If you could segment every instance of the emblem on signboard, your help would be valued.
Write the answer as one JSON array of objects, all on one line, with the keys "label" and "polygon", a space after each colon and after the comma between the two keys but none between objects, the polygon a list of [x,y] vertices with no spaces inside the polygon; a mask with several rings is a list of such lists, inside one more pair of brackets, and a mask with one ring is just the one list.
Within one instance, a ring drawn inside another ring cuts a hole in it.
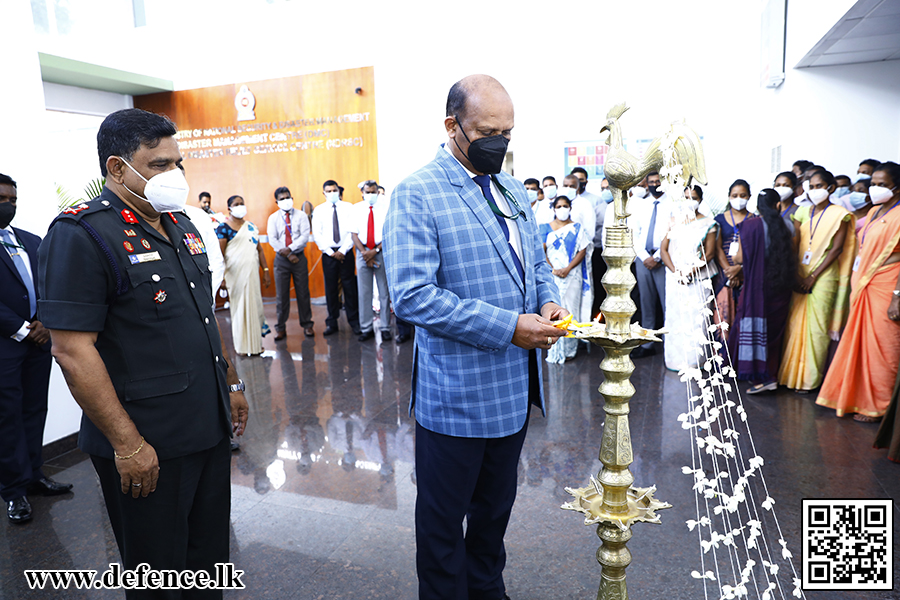
[{"label": "emblem on signboard", "polygon": [[237,121],[250,121],[255,120],[255,97],[249,89],[247,85],[242,85],[235,97],[234,105],[237,111]]}]

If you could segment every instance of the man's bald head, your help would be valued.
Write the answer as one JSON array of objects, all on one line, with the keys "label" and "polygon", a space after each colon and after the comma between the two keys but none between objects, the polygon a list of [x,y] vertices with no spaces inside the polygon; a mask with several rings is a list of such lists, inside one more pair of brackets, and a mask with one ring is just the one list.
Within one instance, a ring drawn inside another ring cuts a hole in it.
[{"label": "man's bald head", "polygon": [[503,86],[493,77],[481,74],[476,74],[465,77],[454,84],[449,91],[446,108],[446,116],[464,119],[470,107],[486,97],[498,100],[507,100],[511,105],[511,99]]}]

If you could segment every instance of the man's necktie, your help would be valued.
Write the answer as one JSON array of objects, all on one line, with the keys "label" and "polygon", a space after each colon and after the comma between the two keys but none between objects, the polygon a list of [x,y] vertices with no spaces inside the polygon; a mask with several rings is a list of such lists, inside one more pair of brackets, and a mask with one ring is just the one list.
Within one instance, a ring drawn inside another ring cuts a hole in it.
[{"label": "man's necktie", "polygon": [[35,316],[37,308],[34,282],[27,269],[23,258],[18,252],[18,248],[12,248],[11,246],[18,246],[17,242],[7,230],[0,229],[0,238],[6,243],[10,245],[9,249],[13,251],[11,255],[12,260],[27,290],[29,301],[30,318]]},{"label": "man's necktie", "polygon": [[373,206],[369,206],[369,211],[367,229],[367,242],[366,246],[370,249],[374,249],[376,245],[374,240],[375,238],[375,222],[374,217]]},{"label": "man's necktie", "polygon": [[[495,215],[508,243],[513,260],[517,270],[523,282],[525,281],[525,276],[522,264],[510,241],[510,234],[508,226],[504,217],[495,213]],[[496,204],[492,194],[490,185],[491,181],[489,175],[478,175],[473,178],[482,190],[483,194],[490,204]]]},{"label": "man's necktie", "polygon": [[646,241],[646,249],[648,253],[652,255],[655,250],[655,227],[659,200],[654,200],[652,213],[648,229],[648,233]]},{"label": "man's necktie", "polygon": [[292,244],[291,215],[290,211],[285,211],[285,245],[289,246]]},{"label": "man's necktie", "polygon": [[333,218],[333,239],[335,246],[339,246],[341,241],[341,236],[338,218],[337,207],[337,202],[332,206],[334,207]]}]

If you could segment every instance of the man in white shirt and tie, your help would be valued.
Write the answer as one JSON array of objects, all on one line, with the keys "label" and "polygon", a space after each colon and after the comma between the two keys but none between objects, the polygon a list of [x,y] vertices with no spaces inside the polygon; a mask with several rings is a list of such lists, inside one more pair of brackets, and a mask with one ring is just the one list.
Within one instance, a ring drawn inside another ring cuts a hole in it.
[{"label": "man in white shirt and tie", "polygon": [[269,217],[267,227],[268,240],[275,252],[274,268],[277,302],[277,317],[275,341],[286,339],[286,325],[290,315],[290,287],[293,280],[299,320],[306,337],[314,337],[314,333],[308,279],[308,270],[305,248],[310,236],[310,225],[306,214],[295,208],[290,190],[283,185],[275,190],[274,195],[278,210]]},{"label": "man in white shirt and tie", "polygon": [[346,310],[346,317],[354,333],[358,336],[362,333],[359,327],[357,279],[355,273],[355,262],[353,254],[353,241],[351,235],[351,226],[354,217],[352,205],[342,200],[343,189],[333,180],[327,180],[323,185],[323,193],[327,200],[313,210],[313,233],[314,241],[322,252],[322,263],[328,313],[324,335],[328,336],[338,332],[338,322],[341,307],[339,289],[339,281],[343,288],[343,299]]},{"label": "man in white shirt and tie", "polygon": [[382,235],[388,204],[378,192],[378,183],[374,180],[366,180],[361,187],[363,202],[354,205],[355,216],[351,228],[351,235],[356,252],[356,262],[361,333],[357,339],[362,342],[375,336],[373,325],[373,278],[377,283],[381,310],[379,327],[383,341],[391,340],[389,292],[382,253]]},{"label": "man in white shirt and tie", "polygon": [[[671,219],[671,210],[670,203],[661,188],[661,181],[658,173],[652,172],[647,176],[648,196],[640,201],[640,205],[628,208],[633,212],[634,236],[634,247],[637,258],[635,262],[637,282],[640,294],[641,326],[650,329],[658,329],[663,327],[665,318],[665,268],[662,262],[659,248],[668,230]],[[653,342],[648,342],[632,352],[632,358],[641,358],[656,353]]]}]

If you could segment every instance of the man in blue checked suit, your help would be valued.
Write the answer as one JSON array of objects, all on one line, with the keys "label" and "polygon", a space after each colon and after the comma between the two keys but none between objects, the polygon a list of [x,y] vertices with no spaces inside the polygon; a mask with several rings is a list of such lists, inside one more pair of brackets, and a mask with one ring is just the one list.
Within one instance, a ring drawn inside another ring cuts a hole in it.
[{"label": "man in blue checked suit", "polygon": [[416,511],[417,565],[420,599],[497,600],[507,598],[502,573],[505,563],[504,536],[515,498],[517,464],[527,428],[530,404],[543,408],[540,353],[565,334],[550,322],[565,317],[537,232],[537,227],[523,185],[500,170],[514,123],[513,102],[499,82],[485,75],[472,75],[451,86],[444,125],[449,137],[433,161],[398,184],[392,196],[384,232],[385,263],[396,316],[417,326],[410,410],[416,417],[416,468],[418,488]]}]

